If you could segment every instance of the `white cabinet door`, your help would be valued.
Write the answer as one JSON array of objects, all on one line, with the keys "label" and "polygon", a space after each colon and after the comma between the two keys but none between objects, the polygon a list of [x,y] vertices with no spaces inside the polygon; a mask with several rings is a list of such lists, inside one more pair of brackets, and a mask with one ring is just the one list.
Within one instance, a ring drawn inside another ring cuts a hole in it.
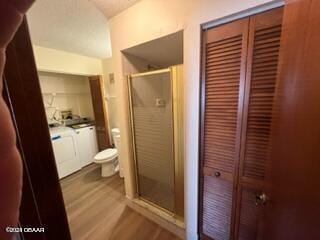
[{"label": "white cabinet door", "polygon": [[90,156],[93,162],[94,157],[98,152],[98,146],[97,141],[96,130],[94,126],[92,126],[88,128],[89,130],[89,139],[91,147],[89,148],[91,149],[90,152]]},{"label": "white cabinet door", "polygon": [[89,132],[87,128],[76,129],[77,138],[77,142],[79,154],[79,156],[81,164],[82,167],[88,165],[90,160],[90,153],[89,155],[90,147],[88,143],[89,141]]},{"label": "white cabinet door", "polygon": [[82,167],[83,167],[93,162],[93,159],[97,152],[97,144],[95,128],[94,126],[90,126],[90,127],[81,128],[76,130],[77,136],[77,144],[78,146],[80,159]]}]

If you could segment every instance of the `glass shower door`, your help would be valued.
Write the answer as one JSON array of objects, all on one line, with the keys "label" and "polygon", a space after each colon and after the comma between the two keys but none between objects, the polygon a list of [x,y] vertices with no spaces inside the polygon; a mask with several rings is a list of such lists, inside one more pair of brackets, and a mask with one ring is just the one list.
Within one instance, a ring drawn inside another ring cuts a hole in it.
[{"label": "glass shower door", "polygon": [[169,69],[133,75],[129,80],[129,84],[131,99],[131,112],[135,159],[136,165],[138,186],[138,190],[140,197],[170,211],[174,212],[174,162],[173,119],[172,96],[172,89],[171,74]]}]

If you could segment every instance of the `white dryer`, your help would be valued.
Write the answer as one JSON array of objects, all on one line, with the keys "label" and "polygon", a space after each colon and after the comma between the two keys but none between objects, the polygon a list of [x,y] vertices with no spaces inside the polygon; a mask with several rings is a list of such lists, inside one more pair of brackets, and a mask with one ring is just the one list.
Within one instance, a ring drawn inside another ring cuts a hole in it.
[{"label": "white dryer", "polygon": [[51,138],[54,154],[58,172],[59,178],[60,179],[77,171],[81,169],[81,163],[79,158],[79,154],[77,144],[75,131],[71,128],[65,127],[57,127],[55,128],[51,128],[50,131]]}]

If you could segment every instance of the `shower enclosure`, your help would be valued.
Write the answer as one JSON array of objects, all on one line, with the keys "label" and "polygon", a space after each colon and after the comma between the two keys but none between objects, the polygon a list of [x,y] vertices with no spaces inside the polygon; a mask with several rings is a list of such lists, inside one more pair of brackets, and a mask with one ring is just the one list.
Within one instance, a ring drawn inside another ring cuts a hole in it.
[{"label": "shower enclosure", "polygon": [[[177,78],[174,77],[174,72],[173,68],[170,68],[161,70],[131,75],[128,79],[131,119],[133,151],[136,169],[136,173],[137,189],[139,197],[143,200],[174,213],[182,215],[184,214],[179,212],[179,206],[183,205],[183,197],[179,196],[179,190],[183,189],[183,183],[178,175],[183,171],[181,163],[181,157],[178,138],[181,134],[178,133],[179,118],[177,110],[179,98],[177,90]],[[178,186],[180,182],[182,186]]]}]

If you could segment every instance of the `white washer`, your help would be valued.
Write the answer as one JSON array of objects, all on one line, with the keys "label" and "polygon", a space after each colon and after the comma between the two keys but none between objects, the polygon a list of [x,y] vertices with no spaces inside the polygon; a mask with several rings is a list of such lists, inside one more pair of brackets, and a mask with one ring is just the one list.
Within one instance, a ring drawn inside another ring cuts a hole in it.
[{"label": "white washer", "polygon": [[77,171],[81,169],[81,163],[79,157],[76,139],[76,134],[74,130],[70,128],[66,127],[57,127],[55,128],[51,128],[50,131],[51,138],[54,154],[58,172],[59,178],[60,179]]}]

